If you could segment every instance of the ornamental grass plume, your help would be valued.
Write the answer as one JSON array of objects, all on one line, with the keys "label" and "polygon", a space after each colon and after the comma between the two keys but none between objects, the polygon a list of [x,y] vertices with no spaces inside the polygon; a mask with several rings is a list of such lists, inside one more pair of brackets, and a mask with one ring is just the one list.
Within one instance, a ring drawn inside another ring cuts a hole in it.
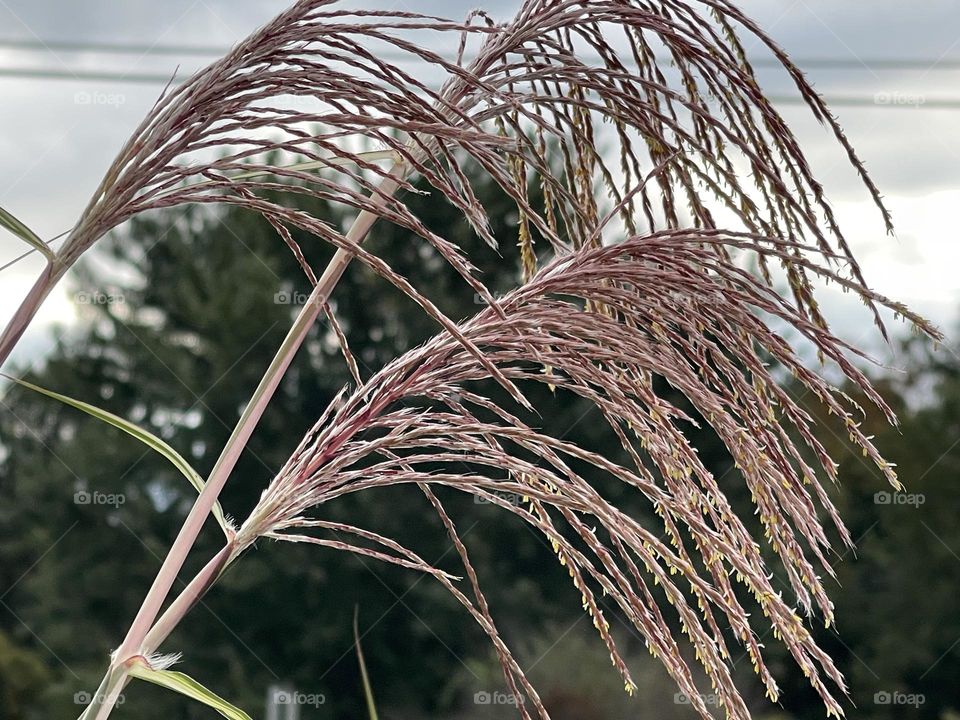
[{"label": "ornamental grass plume", "polygon": [[[480,236],[495,246],[484,211],[462,169],[468,159],[490,174],[517,202],[527,276],[534,267],[534,234],[558,253],[596,242],[603,195],[614,201],[626,233],[685,225],[715,227],[718,208],[733,214],[745,229],[772,237],[808,238],[823,251],[838,243],[855,279],[863,283],[860,271],[793,134],[761,91],[738,38],[738,25],[778,57],[817,119],[831,128],[892,228],[877,191],[833,116],[783,51],[732,4],[723,0],[684,2],[529,1],[509,23],[498,24],[478,10],[462,23],[410,12],[336,9],[333,0],[301,0],[217,61],[162,96],[119,153],[79,219],[57,252],[40,242],[49,264],[0,341],[0,362],[5,359],[45,295],[82,254],[106,233],[141,212],[191,203],[238,205],[265,215],[291,244],[287,226],[297,226],[364,260],[429,308],[429,302],[357,246],[374,218],[390,221],[431,242],[477,291],[489,297],[458,249],[427,229],[395,193],[417,191],[407,178],[415,174],[432,191],[458,207]],[[343,232],[291,206],[297,195],[308,195],[351,208],[360,214],[352,232]],[[440,44],[446,37],[459,48],[454,61],[412,41],[407,35]],[[812,288],[787,264],[794,293],[809,298]],[[533,179],[542,187],[543,207],[531,206],[528,189]],[[438,89],[417,78],[432,72],[445,78]],[[612,127],[603,140],[609,150],[601,154],[598,133],[603,123]],[[658,170],[650,183],[642,182],[652,167]]]},{"label": "ornamental grass plume", "polygon": [[[314,287],[205,483],[177,456],[200,493],[84,718],[106,720],[132,676],[199,693],[178,674],[148,660],[201,595],[259,537],[333,546],[429,573],[453,593],[492,640],[510,689],[534,700],[518,708],[523,717],[548,714],[496,628],[467,549],[435,489],[442,486],[484,497],[542,532],[566,567],[629,692],[634,686],[597,598],[605,593],[644,639],[703,717],[711,716],[672,627],[680,626],[731,719],[750,716],[731,678],[730,643],[744,645],[772,700],[779,692],[758,641],[757,607],[821,696],[828,713],[840,715],[844,681],[796,611],[833,617],[820,573],[831,574],[826,518],[844,543],[851,542],[822,484],[837,474],[808,413],[776,381],[783,368],[845,423],[851,438],[897,487],[894,471],[857,427],[856,406],[802,362],[799,349],[781,337],[788,328],[894,419],[855,362],[860,353],[833,335],[813,296],[816,283],[833,283],[860,297],[886,337],[879,309],[889,308],[935,338],[938,333],[920,318],[869,289],[795,136],[763,92],[750,65],[742,37],[775,56],[816,119],[834,135],[891,230],[891,219],[857,155],[820,97],[775,42],[728,0],[526,0],[508,23],[474,10],[463,22],[398,10],[349,10],[329,0],[300,0],[205,69],[165,91],[118,155],[75,226],[56,252],[6,211],[0,221],[46,256],[48,265],[0,339],[0,361],[6,358],[54,283],[102,236],[139,213],[190,204],[233,205],[264,215],[297,258]],[[305,437],[239,530],[224,520],[225,545],[161,614],[173,584],[210,512],[222,518],[216,499],[298,348],[322,311],[331,321],[355,379]],[[440,325],[437,336],[363,381],[327,300],[354,257],[409,296]],[[428,192],[457,207],[477,235],[496,248],[487,213],[470,185],[473,167],[491,177],[516,202],[523,285],[495,300],[463,250],[426,226],[404,201],[404,194]],[[344,494],[392,484],[414,484],[442,521],[463,565],[464,583],[377,532],[324,519],[324,505]],[[429,287],[416,287],[361,243],[378,220],[395,224],[433,247],[487,305],[475,316],[457,323],[432,303]],[[630,462],[622,464],[539,430],[525,390],[537,382],[596,405]],[[755,538],[727,500],[729,489],[701,463],[686,430],[708,425],[724,443],[755,503],[765,537]],[[654,533],[601,495],[602,478],[630,485],[662,519],[664,535]],[[338,248],[322,273],[308,266],[291,230],[296,227]],[[347,208],[355,220],[341,229],[296,207],[302,195]],[[790,588],[788,599],[772,584],[764,545],[779,557]],[[664,381],[690,405],[682,408],[658,390]],[[503,501],[500,490],[524,496],[521,506]],[[206,695],[224,714],[240,710]]]},{"label": "ornamental grass plume", "polygon": [[[745,587],[832,714],[843,714],[831,687],[844,691],[843,680],[828,655],[817,646],[791,601],[775,586],[758,542],[730,506],[725,489],[700,461],[683,428],[705,422],[723,439],[755,504],[767,543],[779,557],[797,602],[808,615],[817,610],[829,626],[834,614],[819,573],[835,574],[825,554],[831,546],[819,516],[828,515],[846,544],[852,543],[807,456],[832,480],[837,467],[815,436],[811,417],[778,385],[771,366],[786,369],[846,424],[851,438],[897,488],[895,473],[859,429],[847,398],[807,369],[792,347],[757,317],[762,314],[790,326],[836,365],[892,419],[891,410],[844,354],[852,349],[811,322],[801,310],[716,251],[751,253],[775,262],[804,247],[742,233],[679,230],[634,237],[606,248],[584,248],[553,261],[529,282],[500,300],[500,312],[489,307],[459,326],[461,334],[519,388],[538,382],[593,402],[632,462],[623,466],[564,439],[543,434],[514,414],[520,409],[482,392],[489,371],[448,332],[396,359],[348,395],[310,430],[237,533],[236,553],[262,537],[336,547],[431,573],[466,604],[500,649],[508,684],[526,688],[542,718],[547,714],[482,609],[486,607],[461,542],[454,537],[477,597],[471,602],[437,569],[428,566],[413,552],[368,531],[316,518],[327,502],[365,489],[400,484],[418,484],[453,536],[454,528],[431,488],[438,485],[473,494],[517,515],[544,535],[567,570],[630,693],[634,686],[596,597],[600,592],[613,600],[704,718],[712,717],[658,603],[671,606],[729,718],[750,717],[732,680],[729,644],[720,628],[727,624],[750,657],[774,702],[780,694],[735,586]],[[598,493],[601,476],[613,477],[640,492],[663,521],[662,533],[647,529]],[[902,312],[900,307],[845,280],[825,266],[800,261],[803,270],[861,293],[866,300]],[[332,530],[379,544],[381,551],[316,537],[308,530]],[[654,377],[661,377],[692,404],[691,414],[654,391]],[[506,495],[521,495],[525,502],[516,506]]]}]

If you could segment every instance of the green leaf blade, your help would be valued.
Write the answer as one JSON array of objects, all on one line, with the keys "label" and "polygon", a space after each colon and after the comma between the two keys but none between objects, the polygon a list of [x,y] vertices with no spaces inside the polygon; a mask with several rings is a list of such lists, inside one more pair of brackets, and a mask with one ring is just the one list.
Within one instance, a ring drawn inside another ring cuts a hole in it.
[{"label": "green leaf blade", "polygon": [[353,629],[359,667],[360,669],[365,699],[369,720],[378,720],[378,715],[374,698],[371,684],[362,649],[358,626],[358,606],[355,606]]},{"label": "green leaf blade", "polygon": [[47,259],[51,261],[55,258],[55,254],[46,243],[42,240],[27,226],[9,212],[0,207],[0,226],[6,229],[33,247],[44,255]]},{"label": "green leaf blade", "polygon": [[157,685],[166,688],[204,704],[214,709],[229,720],[253,720],[249,715],[213,692],[189,676],[180,672],[168,670],[155,670],[140,662],[134,662],[128,671],[131,676]]},{"label": "green leaf blade", "polygon": [[[3,376],[26,388],[70,406],[119,429],[138,440],[151,449],[165,457],[191,484],[200,493],[206,484],[203,479],[183,456],[167,443],[147,430],[121,417],[90,404],[47,389],[24,380],[5,375]],[[233,532],[232,526],[227,520],[218,501],[211,511],[229,539]]]}]

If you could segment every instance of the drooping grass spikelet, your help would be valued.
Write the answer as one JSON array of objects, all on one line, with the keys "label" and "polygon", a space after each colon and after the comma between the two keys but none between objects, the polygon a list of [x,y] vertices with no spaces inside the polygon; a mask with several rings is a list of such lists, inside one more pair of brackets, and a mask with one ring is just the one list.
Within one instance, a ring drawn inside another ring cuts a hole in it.
[{"label": "drooping grass spikelet", "polygon": [[[541,718],[547,713],[495,627],[464,544],[434,489],[445,486],[478,496],[521,518],[546,537],[567,569],[629,690],[633,681],[595,598],[599,589],[634,626],[702,716],[711,716],[671,624],[677,622],[731,719],[749,716],[732,679],[731,656],[720,628],[729,626],[773,698],[778,696],[743,595],[804,671],[832,715],[843,713],[833,693],[844,684],[831,659],[815,644],[797,610],[833,614],[819,572],[831,573],[821,513],[850,541],[815,469],[833,480],[837,466],[814,434],[812,417],[777,383],[771,366],[785,369],[846,426],[850,438],[896,487],[896,476],[859,427],[848,400],[808,368],[764,318],[789,326],[888,415],[893,415],[847,355],[857,351],[832,335],[814,297],[814,282],[827,280],[860,297],[884,332],[878,309],[886,306],[935,335],[923,321],[869,289],[797,140],[759,86],[744,50],[746,37],[780,61],[814,116],[830,129],[891,228],[876,187],[820,97],[775,42],[728,0],[525,0],[514,18],[500,24],[479,10],[459,21],[402,10],[345,9],[328,0],[300,0],[219,60],[163,94],[120,152],[81,216],[0,339],[2,363],[53,284],[103,235],[140,213],[189,204],[238,206],[266,217],[314,283],[318,278],[290,230],[297,227],[359,261],[413,299],[440,327],[440,334],[363,381],[330,306],[324,305],[358,386],[331,405],[270,485],[235,539],[237,554],[264,536],[354,552],[429,574],[456,597],[492,641],[511,690],[527,692]],[[398,483],[421,487],[458,551],[474,596],[471,600],[453,578],[386,536],[317,516],[325,504],[349,493]],[[487,211],[472,189],[469,172],[478,167],[516,203],[524,286],[496,301],[463,250],[423,223],[403,196],[427,192],[455,206],[478,236],[496,248]],[[474,317],[458,324],[362,242],[373,222],[390,222],[431,245],[488,305]],[[522,389],[539,382],[594,403],[631,462],[621,464],[539,430],[521,418],[532,408]],[[708,424],[725,445],[755,504],[763,539],[754,538],[684,432],[693,422]],[[575,467],[585,466],[640,493],[663,523],[663,539],[610,502]],[[297,195],[340,206],[361,221],[355,235],[297,207]],[[791,600],[771,581],[761,542],[780,557]],[[687,412],[656,393],[654,377],[666,382],[694,408]],[[511,398],[496,402],[481,391],[492,378]],[[772,291],[778,264],[789,287],[789,298]],[[445,40],[459,49],[453,59],[429,49]],[[526,496],[523,506],[504,501],[499,490]],[[745,255],[757,261],[758,277],[742,269]],[[149,629],[149,617],[136,625],[137,643]],[[721,212],[737,230],[718,230]]]},{"label": "drooping grass spikelet", "polygon": [[[729,717],[748,718],[748,711],[732,680],[731,656],[720,628],[722,618],[745,649],[773,699],[780,693],[755,637],[762,629],[736,591],[737,584],[752,596],[763,622],[788,649],[832,714],[842,712],[830,686],[845,692],[840,672],[815,642],[793,603],[775,583],[757,541],[731,507],[722,486],[700,461],[684,430],[691,422],[706,422],[723,441],[754,500],[767,544],[779,557],[797,605],[831,618],[832,608],[818,573],[832,571],[824,553],[831,545],[818,513],[825,512],[842,531],[841,521],[805,459],[810,452],[830,478],[835,464],[812,432],[812,419],[776,382],[769,359],[794,373],[798,382],[846,422],[851,437],[894,483],[893,472],[858,428],[844,395],[805,368],[797,353],[760,316],[789,325],[886,413],[890,410],[847,356],[853,349],[806,316],[795,299],[782,297],[727,256],[756,254],[838,283],[881,307],[895,305],[817,260],[818,249],[767,237],[705,229],[665,231],[604,247],[585,247],[546,266],[527,284],[500,300],[500,310],[490,307],[460,325],[461,333],[519,387],[548,381],[539,368],[551,367],[550,384],[595,403],[632,462],[623,465],[535,429],[508,407],[481,394],[476,384],[490,375],[450,334],[442,334],[386,366],[312,429],[268,489],[238,537],[242,546],[265,534],[282,539],[284,530],[310,524],[313,513],[342,495],[397,484],[452,488],[477,495],[518,516],[545,535],[569,573],[628,687],[633,683],[594,597],[601,589],[638,630],[703,716],[710,714],[661,608],[670,606]],[[586,475],[574,471],[574,460],[636,489],[664,523],[664,540],[604,498]],[[659,376],[689,401],[696,417],[653,391],[652,376]],[[527,504],[508,503],[499,493],[523,495]],[[936,334],[919,316],[906,316],[923,330]],[[605,314],[588,310],[588,305],[610,308]]]},{"label": "drooping grass spikelet", "polygon": [[[781,62],[816,117],[831,128],[878,205],[880,196],[825,104],[779,47],[736,7],[723,0],[578,0],[571,2],[527,0],[512,20],[500,24],[478,11],[463,22],[398,10],[350,10],[327,0],[301,0],[180,86],[169,86],[117,156],[31,301],[38,299],[103,235],[139,212],[188,204],[237,205],[266,216],[290,245],[288,227],[298,227],[357,256],[419,302],[450,330],[451,324],[380,261],[357,250],[357,241],[323,220],[296,209],[295,195],[309,195],[396,224],[431,243],[490,304],[494,301],[460,250],[426,227],[397,192],[379,187],[385,181],[404,192],[431,192],[456,206],[480,236],[495,245],[486,211],[473,192],[463,167],[479,166],[517,202],[525,272],[533,271],[533,236],[558,252],[600,242],[594,231],[605,199],[620,207],[620,236],[688,225],[712,229],[719,208],[734,214],[744,229],[759,235],[809,241],[829,256],[833,245],[862,284],[858,267],[793,134],[760,89],[743,52],[740,34],[752,37]],[[805,274],[790,274],[790,283],[805,312],[822,325]],[[0,341],[1,361],[37,308],[25,306]],[[446,35],[460,51],[451,59],[415,42],[426,35],[441,46]],[[665,165],[653,183],[634,194],[638,180],[659,164]],[[528,181],[541,186],[544,204],[530,202]],[[736,169],[749,167],[749,182]]]}]

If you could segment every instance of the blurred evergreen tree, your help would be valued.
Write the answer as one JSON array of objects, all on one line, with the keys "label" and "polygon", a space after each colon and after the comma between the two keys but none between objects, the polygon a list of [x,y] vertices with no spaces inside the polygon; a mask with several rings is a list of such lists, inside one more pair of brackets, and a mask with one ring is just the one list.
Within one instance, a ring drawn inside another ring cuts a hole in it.
[{"label": "blurred evergreen tree", "polygon": [[[0,415],[0,699],[10,720],[73,717],[100,676],[111,643],[119,642],[195,495],[175,470],[133,440],[71,409],[19,388],[7,388]],[[64,335],[56,349],[29,377],[44,386],[102,406],[160,433],[204,473],[208,472],[309,287],[294,259],[266,222],[238,211],[191,210],[138,219],[102,245],[73,281],[84,322]],[[324,705],[302,708],[302,717],[358,717],[363,698],[350,634],[353,609],[359,603],[364,647],[379,703],[395,717],[444,714],[471,702],[473,692],[497,682],[485,637],[438,584],[408,572],[319,548],[264,543],[241,560],[169,640],[165,648],[184,652],[186,671],[258,716],[269,685],[283,680],[304,694],[324,695]],[[877,692],[925,694],[915,716],[933,719],[959,704],[960,625],[954,590],[960,570],[960,529],[954,519],[960,495],[955,479],[960,459],[960,364],[915,354],[916,373],[907,384],[887,389],[903,418],[899,433],[869,414],[866,421],[923,505],[874,504],[874,494],[886,490],[877,476],[825,431],[833,450],[844,457],[836,500],[859,545],[859,560],[848,554],[837,563],[840,585],[834,592],[841,635],[825,639],[850,679],[858,717],[886,720],[915,709],[874,703]],[[543,542],[515,518],[451,492],[444,499],[467,542],[502,630],[533,665],[545,651],[558,654],[538,667],[555,709],[595,718],[695,717],[689,707],[668,707],[675,691],[637,639],[622,632],[623,643],[641,665],[641,687],[664,687],[655,702],[608,697],[615,680],[600,642],[582,642],[579,629],[552,651],[554,639],[581,618],[578,594]],[[302,435],[349,377],[329,329],[322,322],[313,330],[243,455],[221,499],[226,511],[242,518]],[[352,265],[334,295],[337,312],[365,376],[437,331],[435,324],[403,296],[362,266]],[[324,510],[330,517],[373,529],[414,547],[426,559],[457,573],[448,540],[422,495],[393,488],[344,498]],[[425,222],[468,251],[488,285],[497,293],[518,282],[515,205],[486,180],[475,188],[493,220],[501,254],[482,245],[454,209],[427,196],[413,198],[414,209]],[[426,244],[393,227],[379,225],[369,245],[456,319],[479,309],[471,291]],[[620,453],[603,424],[580,403],[558,393],[540,424],[606,454]],[[120,717],[153,719],[207,717],[205,711],[157,688],[141,685],[128,692]],[[784,710],[798,718],[822,714],[793,665],[783,662]],[[701,457],[721,476],[730,462],[714,437],[700,435]],[[218,548],[218,529],[209,522],[187,573]],[[294,233],[314,267],[322,267],[331,251],[315,239]],[[347,219],[338,207],[304,208],[339,225]],[[901,400],[924,389],[923,408],[910,408]],[[604,489],[623,505],[629,494],[619,486]],[[722,482],[734,492],[742,484],[731,475]],[[646,507],[636,506],[636,514],[653,522]],[[566,679],[563,664],[580,662]],[[753,682],[745,659],[743,683]],[[753,708],[766,708],[759,690]]]},{"label": "blurred evergreen tree", "polygon": [[[300,269],[268,223],[235,210],[218,215],[194,207],[182,213],[141,218],[103,244],[73,280],[83,321],[29,377],[38,384],[98,405],[141,424],[169,441],[206,475],[310,286]],[[6,452],[0,472],[2,534],[0,576],[10,609],[0,622],[19,641],[35,649],[57,679],[33,704],[39,718],[75,716],[74,693],[94,687],[111,643],[119,642],[195,495],[177,472],[134,440],[74,410],[14,386],[5,395],[0,431]],[[350,630],[354,604],[359,603],[368,660],[383,704],[440,710],[458,701],[451,670],[486,652],[485,636],[438,584],[402,570],[317,548],[265,543],[241,560],[168,642],[205,683],[246,708],[261,709],[268,685],[283,679],[304,693],[325,695],[324,707],[303,709],[304,718],[359,712],[362,700]],[[547,622],[577,619],[580,599],[547,547],[519,521],[453,493],[445,499],[468,543],[507,636],[521,637]],[[350,378],[329,327],[319,322],[296,359],[220,498],[226,511],[240,518],[333,396]],[[335,292],[336,311],[365,376],[437,331],[437,326],[404,296],[359,264],[352,266]],[[343,499],[329,508],[329,514],[407,542],[426,558],[458,571],[445,534],[422,495],[396,488]],[[505,291],[519,281],[515,205],[487,180],[477,186],[502,244],[498,252],[484,246],[452,207],[426,196],[414,199],[414,209],[432,227],[467,250],[493,292]],[[474,294],[425,243],[394,227],[379,225],[368,243],[401,273],[429,292],[445,312],[459,320],[480,309]],[[126,695],[125,714],[140,718],[192,717],[197,711],[161,690],[141,686]],[[563,431],[574,428],[602,447],[603,425],[584,416],[584,404],[560,397],[555,412],[539,421]],[[324,266],[331,250],[314,238],[295,235],[314,267]],[[218,529],[209,522],[188,573],[218,548]],[[305,208],[337,224],[346,220],[337,207]]]},{"label": "blurred evergreen tree", "polygon": [[[900,418],[899,428],[892,428],[864,396],[853,396],[866,412],[861,423],[865,433],[874,436],[885,457],[896,466],[905,491],[898,495],[848,442],[843,427],[821,407],[811,402],[803,404],[819,419],[821,441],[838,462],[840,482],[830,493],[857,546],[850,551],[837,542],[831,562],[838,578],[830,592],[835,605],[836,627],[824,628],[822,622],[814,621],[814,633],[845,675],[850,689],[851,717],[887,720],[909,717],[930,720],[954,718],[960,702],[960,616],[957,611],[957,589],[960,578],[960,525],[956,521],[960,500],[960,357],[912,338],[900,343],[899,364],[907,369],[906,374],[890,373],[876,379],[876,386]],[[765,643],[785,675],[783,705],[790,717],[813,719],[823,716],[805,679],[774,642]]]},{"label": "blurred evergreen tree", "polygon": [[5,720],[24,720],[28,717],[27,709],[38,695],[43,692],[50,678],[44,663],[37,654],[26,648],[16,645],[5,632],[0,631],[0,702]]}]

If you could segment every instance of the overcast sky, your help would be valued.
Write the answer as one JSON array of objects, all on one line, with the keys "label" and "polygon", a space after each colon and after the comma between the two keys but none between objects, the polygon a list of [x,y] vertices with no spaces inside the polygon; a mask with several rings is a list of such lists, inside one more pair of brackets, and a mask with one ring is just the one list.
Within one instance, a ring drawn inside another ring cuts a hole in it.
[{"label": "overcast sky", "polygon": [[[784,108],[849,234],[869,281],[881,292],[907,302],[951,331],[960,301],[960,244],[956,240],[960,185],[960,110],[932,109],[937,100],[960,99],[960,0],[924,0],[920,3],[897,0],[752,0],[740,3],[799,61],[829,58],[855,61],[856,66],[829,70],[810,64],[807,72],[826,96],[899,99],[910,104],[870,104],[865,107],[837,106],[836,112],[894,212],[898,237],[889,239],[835,143],[801,108]],[[2,77],[4,69],[29,68],[171,74],[179,64],[181,76],[210,60],[196,57],[118,55],[3,48],[3,40],[82,41],[159,45],[230,46],[285,7],[286,2],[266,0],[70,0],[0,0],[0,153],[4,171],[0,179],[0,203],[47,239],[67,229],[76,219],[118,148],[153,104],[161,87],[141,84]],[[5,323],[41,268],[35,257],[0,272],[0,323]],[[19,358],[26,361],[40,350],[50,321],[70,321],[73,312],[62,285],[29,332]],[[381,5],[461,18],[476,3],[459,0],[402,0]],[[844,300],[829,296],[844,332],[857,340],[862,316],[846,315]],[[22,253],[22,244],[7,234],[0,236],[0,266]],[[907,70],[885,69],[874,60],[922,60],[922,68]],[[499,0],[483,5],[502,19],[513,13],[515,3]],[[789,89],[766,70],[763,77],[772,93]],[[100,98],[101,102],[78,103],[78,93]]]}]

